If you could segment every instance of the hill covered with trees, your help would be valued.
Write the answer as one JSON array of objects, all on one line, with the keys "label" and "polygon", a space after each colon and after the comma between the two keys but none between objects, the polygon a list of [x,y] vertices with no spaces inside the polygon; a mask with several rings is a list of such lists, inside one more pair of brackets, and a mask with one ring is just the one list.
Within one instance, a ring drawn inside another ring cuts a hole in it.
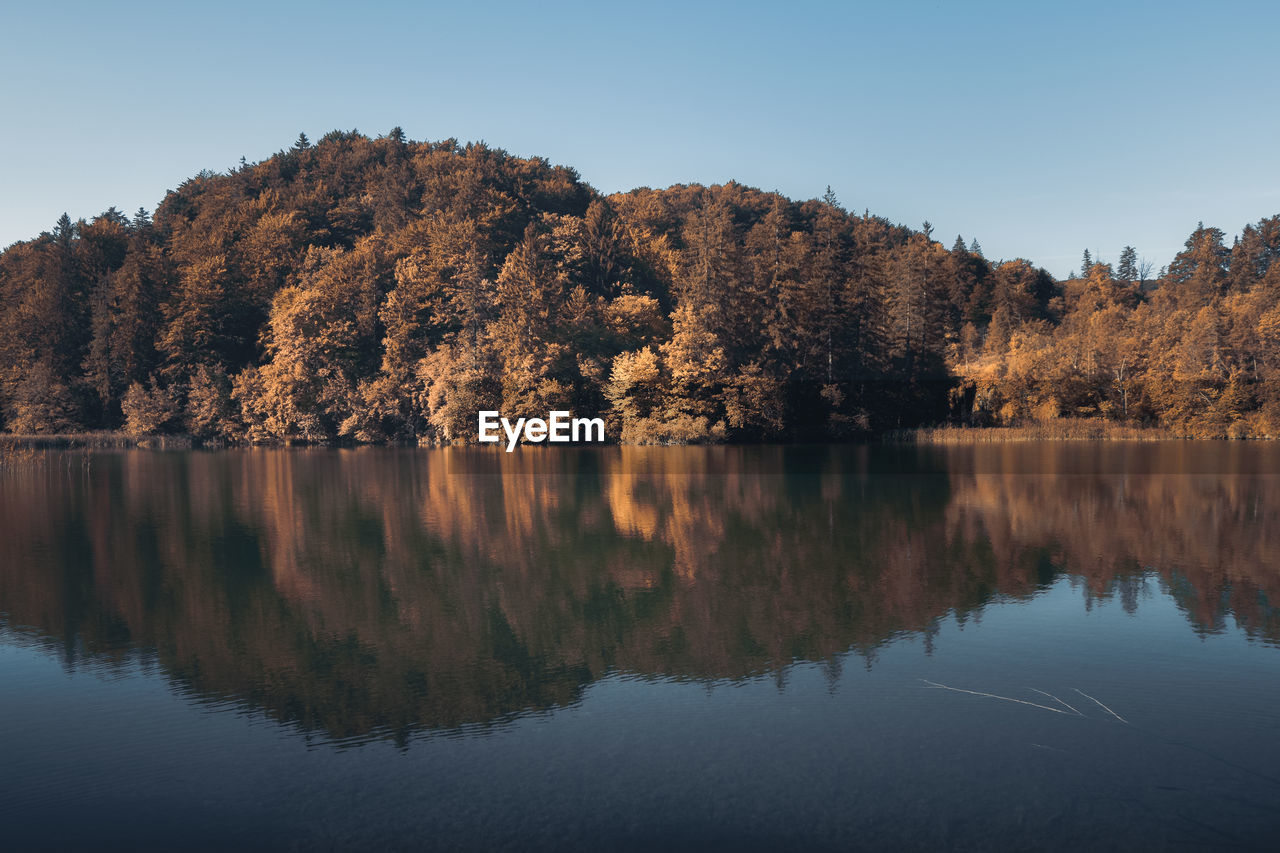
[{"label": "hill covered with trees", "polygon": [[1117,270],[1086,259],[1081,277],[1060,283],[1025,259],[993,263],[959,237],[949,250],[922,231],[843,209],[834,196],[800,202],[732,183],[599,195],[571,169],[476,144],[413,142],[397,129],[381,138],[337,131],[222,175],[204,171],[167,195],[153,215],[108,211],[88,221],[63,217],[52,231],[0,253],[0,425],[11,434],[123,429],[135,435],[181,431],[208,441],[451,441],[475,438],[477,410],[532,416],[558,408],[607,419],[609,437],[630,443],[842,438],[924,423],[1003,424],[1081,416],[1163,426],[1197,435],[1280,435],[1280,215],[1248,227],[1229,248],[1218,229],[1199,227],[1160,279],[1146,282],[1131,248]]}]

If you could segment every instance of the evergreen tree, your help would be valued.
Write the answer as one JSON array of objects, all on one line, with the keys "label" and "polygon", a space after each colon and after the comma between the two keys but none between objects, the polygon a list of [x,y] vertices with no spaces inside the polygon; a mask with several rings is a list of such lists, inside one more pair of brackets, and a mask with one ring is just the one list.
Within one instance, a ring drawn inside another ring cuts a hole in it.
[{"label": "evergreen tree", "polygon": [[828,185],[822,198],[822,202],[830,208],[843,214],[844,210],[841,206],[835,193],[830,185]]},{"label": "evergreen tree", "polygon": [[1121,252],[1117,272],[1117,278],[1126,284],[1131,283],[1138,279],[1138,260],[1136,250],[1131,246],[1125,246]]},{"label": "evergreen tree", "polygon": [[1207,228],[1201,222],[1169,265],[1166,283],[1169,296],[1182,306],[1198,308],[1207,304],[1222,293],[1226,285],[1230,253],[1224,244],[1224,233],[1218,228]]}]

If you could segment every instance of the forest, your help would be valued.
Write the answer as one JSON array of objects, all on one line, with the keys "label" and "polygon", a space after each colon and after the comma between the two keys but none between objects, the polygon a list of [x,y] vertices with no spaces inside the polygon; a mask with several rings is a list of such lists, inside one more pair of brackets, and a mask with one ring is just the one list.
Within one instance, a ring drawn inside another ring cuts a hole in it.
[{"label": "forest", "polygon": [[562,410],[606,420],[608,438],[628,445],[861,438],[921,425],[1004,426],[1084,418],[1206,437],[1271,437],[1280,430],[1280,215],[1249,225],[1228,245],[1224,231],[1200,224],[1168,267],[1156,274],[1127,246],[1115,267],[1083,257],[1079,274],[1061,282],[1026,259],[988,261],[976,241],[935,242],[929,223],[915,229],[844,208],[834,194],[801,202],[731,182],[600,195],[572,169],[476,143],[411,141],[398,128],[379,138],[339,130],[221,174],[204,170],[167,194],[153,213],[108,211],[89,220],[62,217],[51,230],[0,253],[0,429],[17,436],[115,430],[136,437],[182,433],[207,444],[474,441],[480,409],[522,414]]}]

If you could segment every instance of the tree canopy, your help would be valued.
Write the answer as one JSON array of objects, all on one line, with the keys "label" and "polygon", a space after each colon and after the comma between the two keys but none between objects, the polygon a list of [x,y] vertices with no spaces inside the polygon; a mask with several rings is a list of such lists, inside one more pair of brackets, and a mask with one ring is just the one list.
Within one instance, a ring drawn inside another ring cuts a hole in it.
[{"label": "tree canopy", "polygon": [[982,425],[1074,415],[1163,424],[1199,434],[1276,434],[1280,426],[1280,216],[1249,226],[1230,248],[1219,229],[1200,226],[1159,281],[1127,246],[1117,274],[1086,252],[1081,278],[1060,283],[1027,260],[988,261],[975,239],[945,248],[930,233],[847,211],[829,189],[822,199],[796,201],[740,185],[681,185],[602,196],[569,168],[474,143],[410,141],[398,128],[381,138],[336,131],[221,175],[203,171],[167,195],[154,212],[125,217],[113,208],[89,221],[64,215],[52,230],[0,253],[0,423],[15,434],[117,429],[138,433],[175,431],[217,441],[448,441],[473,439],[480,408],[528,415],[558,407],[608,420],[610,436],[632,443],[835,438],[948,420]]}]

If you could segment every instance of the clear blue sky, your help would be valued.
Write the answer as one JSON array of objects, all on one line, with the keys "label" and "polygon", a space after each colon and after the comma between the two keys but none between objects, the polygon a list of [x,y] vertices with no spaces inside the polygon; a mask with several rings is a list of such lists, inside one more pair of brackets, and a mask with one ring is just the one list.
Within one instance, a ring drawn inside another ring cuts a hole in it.
[{"label": "clear blue sky", "polygon": [[1086,245],[1111,263],[1125,243],[1159,266],[1168,262],[1200,219],[1233,235],[1249,222],[1280,213],[1280,4],[1274,3],[768,3],[371,3],[364,7],[343,3],[18,3],[0,0],[0,247],[51,228],[62,211],[86,219],[110,206],[153,209],[167,190],[204,168],[220,171],[288,147],[302,130],[314,139],[335,128],[381,135],[399,124],[411,138],[473,140],[572,166],[601,192],[731,179],[796,198],[819,197],[829,183],[845,206],[915,226],[928,219],[943,242],[977,237],[989,258],[1027,257],[1060,276],[1075,268]]}]

